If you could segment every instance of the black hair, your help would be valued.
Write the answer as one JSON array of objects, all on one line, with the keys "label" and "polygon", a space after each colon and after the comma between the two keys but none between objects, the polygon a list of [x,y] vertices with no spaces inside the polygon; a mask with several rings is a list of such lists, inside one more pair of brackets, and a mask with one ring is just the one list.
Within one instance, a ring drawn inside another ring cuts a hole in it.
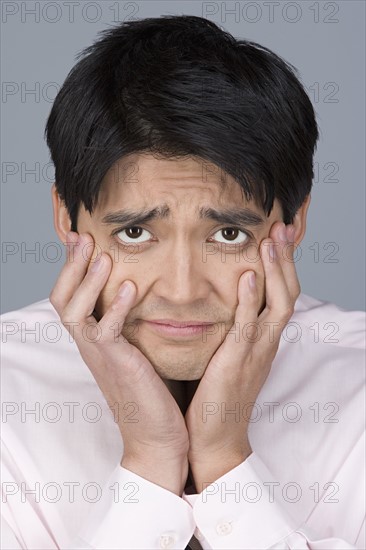
[{"label": "black hair", "polygon": [[269,49],[255,42],[237,39],[207,19],[191,15],[165,16],[128,21],[100,32],[100,38],[77,55],[77,62],[68,75],[54,102],[46,124],[45,135],[55,169],[56,188],[68,211],[72,223],[71,230],[77,231],[77,218],[81,202],[91,215],[96,205],[103,178],[116,161],[131,153],[149,153],[158,158],[176,158],[191,156],[212,163],[233,177],[239,183],[246,200],[253,199],[268,216],[272,209],[275,197],[281,203],[284,223],[291,223],[296,212],[311,190],[313,175],[313,156],[319,134],[312,104],[297,76],[297,69]]}]

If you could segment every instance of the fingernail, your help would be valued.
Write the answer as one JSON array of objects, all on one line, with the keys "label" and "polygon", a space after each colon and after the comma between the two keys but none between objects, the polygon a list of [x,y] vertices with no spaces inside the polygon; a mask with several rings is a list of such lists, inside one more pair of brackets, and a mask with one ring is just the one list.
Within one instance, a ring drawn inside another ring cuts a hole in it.
[{"label": "fingernail", "polygon": [[251,272],[249,276],[249,285],[251,289],[255,289],[256,285],[256,280],[255,273],[253,272]]},{"label": "fingernail", "polygon": [[286,227],[284,223],[282,223],[279,229],[279,236],[281,241],[283,242],[287,242],[287,236]]},{"label": "fingernail", "polygon": [[123,298],[127,298],[132,292],[133,291],[131,283],[125,282],[119,290],[118,293],[119,296]]},{"label": "fingernail", "polygon": [[288,225],[286,229],[287,233],[287,237],[289,242],[293,242],[294,238],[295,228],[293,225]]},{"label": "fingernail", "polygon": [[95,272],[99,271],[102,266],[102,258],[101,256],[97,259],[95,259],[90,269],[92,271],[90,272]]},{"label": "fingernail", "polygon": [[275,247],[273,243],[270,243],[269,248],[269,252],[271,261],[276,259],[276,252]]}]

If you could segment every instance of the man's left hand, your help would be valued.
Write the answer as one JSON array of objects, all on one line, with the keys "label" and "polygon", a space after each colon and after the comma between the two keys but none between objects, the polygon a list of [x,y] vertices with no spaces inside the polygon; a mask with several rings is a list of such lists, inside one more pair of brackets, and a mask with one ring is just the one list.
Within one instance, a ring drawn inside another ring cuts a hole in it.
[{"label": "man's left hand", "polygon": [[[300,287],[293,259],[294,247],[294,227],[278,222],[272,226],[269,238],[264,238],[260,244],[260,255],[263,265],[265,280],[265,307],[258,316],[259,298],[254,271],[246,271],[241,275],[238,285],[238,302],[233,325],[209,363],[196,391],[185,416],[190,442],[188,457],[197,491],[201,492],[205,485],[211,483],[244,461],[252,452],[248,439],[248,427],[252,410],[258,395],[268,375],[279,346],[281,333],[293,314],[296,300],[300,293]],[[281,226],[285,230],[286,240],[281,239]],[[254,277],[254,286],[250,284],[250,276]]]}]

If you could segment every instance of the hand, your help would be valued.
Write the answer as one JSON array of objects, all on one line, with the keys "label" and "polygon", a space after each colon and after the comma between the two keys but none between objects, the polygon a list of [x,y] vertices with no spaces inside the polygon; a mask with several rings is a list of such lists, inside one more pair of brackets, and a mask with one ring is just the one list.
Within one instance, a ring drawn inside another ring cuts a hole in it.
[{"label": "hand", "polygon": [[[97,255],[93,239],[87,232],[81,235],[76,245],[78,233],[68,233],[69,245],[66,262],[49,297],[61,320],[66,329],[73,328],[72,335],[83,359],[90,370],[111,409],[122,411],[125,404],[132,403],[139,409],[134,416],[138,421],[129,423],[117,415],[117,422],[124,442],[124,452],[121,464],[128,469],[178,494],[182,493],[188,473],[188,465],[187,456],[189,441],[184,419],[175,400],[146,357],[134,346],[129,343],[121,334],[124,322],[136,299],[136,287],[130,280],[127,284],[131,293],[122,297],[118,292],[108,309],[99,321],[92,315],[99,295],[108,280],[112,266],[112,260],[108,254],[102,252],[98,263],[90,258]],[[117,336],[115,328],[117,323],[119,328]],[[88,334],[88,339],[84,338],[83,334]],[[100,269],[93,270],[98,264]],[[75,253],[70,249],[76,247]]]},{"label": "hand", "polygon": [[[252,453],[247,434],[249,421],[255,401],[269,373],[274,358],[277,352],[282,331],[293,314],[295,302],[300,292],[300,287],[293,260],[293,226],[288,226],[286,235],[290,235],[289,241],[281,241],[279,230],[284,224],[278,222],[271,227],[270,237],[261,241],[260,252],[264,268],[266,305],[258,317],[259,299],[257,288],[250,285],[250,275],[255,273],[247,271],[240,277],[238,287],[238,303],[234,323],[223,342],[210,361],[193,397],[185,417],[190,439],[190,447],[188,457],[197,489],[200,493],[202,482],[211,483],[245,460]],[[269,245],[273,241],[277,256],[273,259],[269,256]]]}]

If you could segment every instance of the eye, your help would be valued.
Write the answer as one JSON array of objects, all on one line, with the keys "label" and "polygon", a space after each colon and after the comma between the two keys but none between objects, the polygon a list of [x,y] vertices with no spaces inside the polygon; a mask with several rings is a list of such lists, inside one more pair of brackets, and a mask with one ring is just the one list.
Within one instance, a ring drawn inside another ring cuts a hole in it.
[{"label": "eye", "polygon": [[221,233],[224,237],[224,240],[220,241],[220,240],[216,238],[217,241],[226,244],[243,244],[250,239],[249,234],[244,231],[238,228],[226,227],[228,228],[223,228],[216,232],[214,235]]},{"label": "eye", "polygon": [[[146,235],[144,238],[144,233],[151,235],[149,231],[138,226],[133,226],[122,229],[119,229],[112,234],[117,236],[122,242],[126,244],[138,244],[147,242],[149,239],[146,238]],[[123,239],[119,237],[119,235],[125,233],[125,235]]]}]

